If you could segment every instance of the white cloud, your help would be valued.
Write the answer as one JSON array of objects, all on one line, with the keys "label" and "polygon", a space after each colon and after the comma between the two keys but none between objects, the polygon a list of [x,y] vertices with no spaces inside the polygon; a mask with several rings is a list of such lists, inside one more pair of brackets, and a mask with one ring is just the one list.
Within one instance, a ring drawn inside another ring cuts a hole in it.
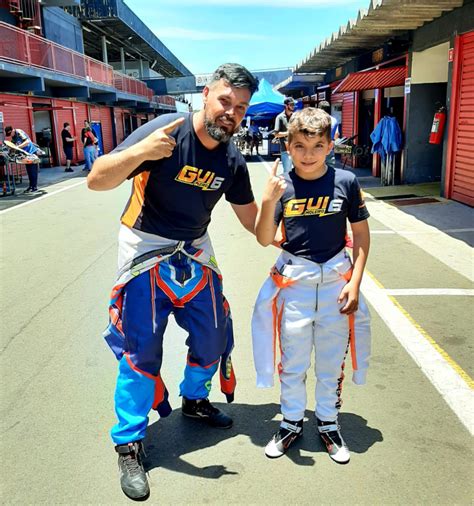
[{"label": "white cloud", "polygon": [[154,32],[158,38],[168,38],[166,39],[175,38],[193,40],[202,40],[200,41],[209,40],[263,40],[269,38],[263,35],[255,34],[224,32],[202,31],[198,30],[176,27],[164,27],[162,28],[154,28]]}]

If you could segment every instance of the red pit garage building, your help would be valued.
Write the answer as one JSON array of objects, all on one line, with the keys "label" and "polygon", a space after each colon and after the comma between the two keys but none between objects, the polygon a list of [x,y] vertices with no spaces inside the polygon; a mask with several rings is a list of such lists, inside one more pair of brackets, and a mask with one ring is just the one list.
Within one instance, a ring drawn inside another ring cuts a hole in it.
[{"label": "red pit garage building", "polygon": [[[380,156],[370,154],[370,134],[383,116],[390,115],[396,118],[403,132],[403,149],[396,159],[396,183],[411,183],[441,181],[441,192],[443,196],[474,206],[474,58],[474,0],[371,0],[368,10],[361,10],[356,20],[349,22],[295,67],[293,81],[302,76],[315,75],[313,94],[303,98],[304,103],[314,105],[323,99],[331,102],[333,114],[341,120],[343,136],[350,137],[356,135],[357,147],[347,162],[354,167],[368,167],[374,176],[380,176]],[[299,92],[279,87],[279,91],[297,96]],[[326,73],[322,84],[318,83],[321,71]]]},{"label": "red pit garage building", "polygon": [[[161,113],[187,110],[187,106],[166,93],[166,81],[180,79],[195,81],[193,75],[161,42],[141,20],[120,0],[101,1],[89,0],[0,0],[0,111],[1,141],[4,126],[9,125],[22,129],[47,153],[42,162],[43,167],[65,164],[60,135],[64,122],[70,123],[74,137],[79,138],[85,119],[89,120],[99,137],[102,152],[109,152],[135,129]],[[74,156],[75,161],[83,160],[81,143],[76,141]]]}]

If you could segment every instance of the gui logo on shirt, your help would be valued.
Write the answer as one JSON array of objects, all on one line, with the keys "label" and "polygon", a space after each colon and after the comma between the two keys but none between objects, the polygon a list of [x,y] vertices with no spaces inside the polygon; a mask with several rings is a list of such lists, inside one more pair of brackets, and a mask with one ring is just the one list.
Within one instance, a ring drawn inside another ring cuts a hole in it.
[{"label": "gui logo on shirt", "polygon": [[312,216],[316,215],[320,217],[328,216],[337,213],[341,211],[343,203],[343,199],[333,199],[331,202],[329,196],[325,196],[326,197],[296,199],[292,199],[286,202],[284,209],[284,217]]},{"label": "gui logo on shirt", "polygon": [[179,172],[175,179],[176,181],[190,185],[199,187],[205,191],[214,191],[219,189],[226,178],[216,176],[214,172],[208,171],[187,165],[186,165]]}]

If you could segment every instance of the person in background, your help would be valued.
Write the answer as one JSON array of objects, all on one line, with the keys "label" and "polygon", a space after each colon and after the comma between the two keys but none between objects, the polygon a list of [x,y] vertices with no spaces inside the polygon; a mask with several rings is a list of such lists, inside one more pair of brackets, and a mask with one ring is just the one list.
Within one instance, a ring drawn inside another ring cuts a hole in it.
[{"label": "person in background", "polygon": [[[18,148],[22,149],[28,153],[33,154],[37,153],[39,149],[31,140],[29,136],[22,130],[11,126],[5,126],[5,133],[6,137],[11,136],[11,140]],[[33,164],[26,164],[26,168],[29,182],[28,188],[23,193],[35,193],[39,190],[37,186],[38,182],[39,163]]]},{"label": "person in background", "polygon": [[97,139],[93,133],[89,123],[85,120],[84,125],[85,125],[81,133],[81,137],[83,144],[84,153],[85,161],[85,166],[82,171],[90,171],[94,162],[97,157],[97,148],[96,150]]},{"label": "person in background", "polygon": [[70,131],[70,125],[68,122],[64,122],[64,127],[61,133],[63,148],[65,154],[66,160],[66,165],[65,172],[73,172],[73,169],[71,168],[71,164],[73,156],[73,146],[75,139],[72,135]]},{"label": "person in background", "polygon": [[280,143],[280,155],[284,173],[288,173],[291,169],[292,165],[291,158],[287,148],[288,124],[295,107],[295,103],[293,98],[289,97],[284,99],[284,111],[277,116],[275,122],[275,138],[279,139]]},{"label": "person in background", "polygon": [[[328,114],[331,118],[331,139],[333,142],[340,137],[339,130],[339,122],[335,117],[331,115],[331,107],[328,101],[322,101],[318,104],[318,108],[322,110]],[[335,162],[336,164],[334,150],[333,148],[330,153],[326,159],[326,163],[328,166],[335,167]]]},{"label": "person in background", "polygon": [[253,153],[253,149],[255,148],[256,150],[256,154],[258,157],[259,153],[259,144],[261,140],[262,136],[259,128],[252,119],[249,129],[249,132],[251,137],[250,150],[250,155],[254,154]]}]

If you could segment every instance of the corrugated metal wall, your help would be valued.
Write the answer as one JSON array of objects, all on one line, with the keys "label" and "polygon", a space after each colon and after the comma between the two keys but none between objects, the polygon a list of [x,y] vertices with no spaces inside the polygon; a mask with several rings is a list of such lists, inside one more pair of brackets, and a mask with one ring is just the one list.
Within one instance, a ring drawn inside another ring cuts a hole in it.
[{"label": "corrugated metal wall", "polygon": [[[352,137],[356,132],[356,93],[354,92],[343,93],[342,114],[342,123],[341,128],[343,137]],[[343,156],[342,158],[348,165],[353,166],[354,157],[350,156],[346,157]]]},{"label": "corrugated metal wall", "polygon": [[455,126],[453,152],[453,166],[451,186],[452,191],[451,198],[474,207],[474,167],[473,163],[474,153],[474,41],[474,31],[461,36],[459,48],[460,68],[457,95],[457,103],[455,107]]}]

